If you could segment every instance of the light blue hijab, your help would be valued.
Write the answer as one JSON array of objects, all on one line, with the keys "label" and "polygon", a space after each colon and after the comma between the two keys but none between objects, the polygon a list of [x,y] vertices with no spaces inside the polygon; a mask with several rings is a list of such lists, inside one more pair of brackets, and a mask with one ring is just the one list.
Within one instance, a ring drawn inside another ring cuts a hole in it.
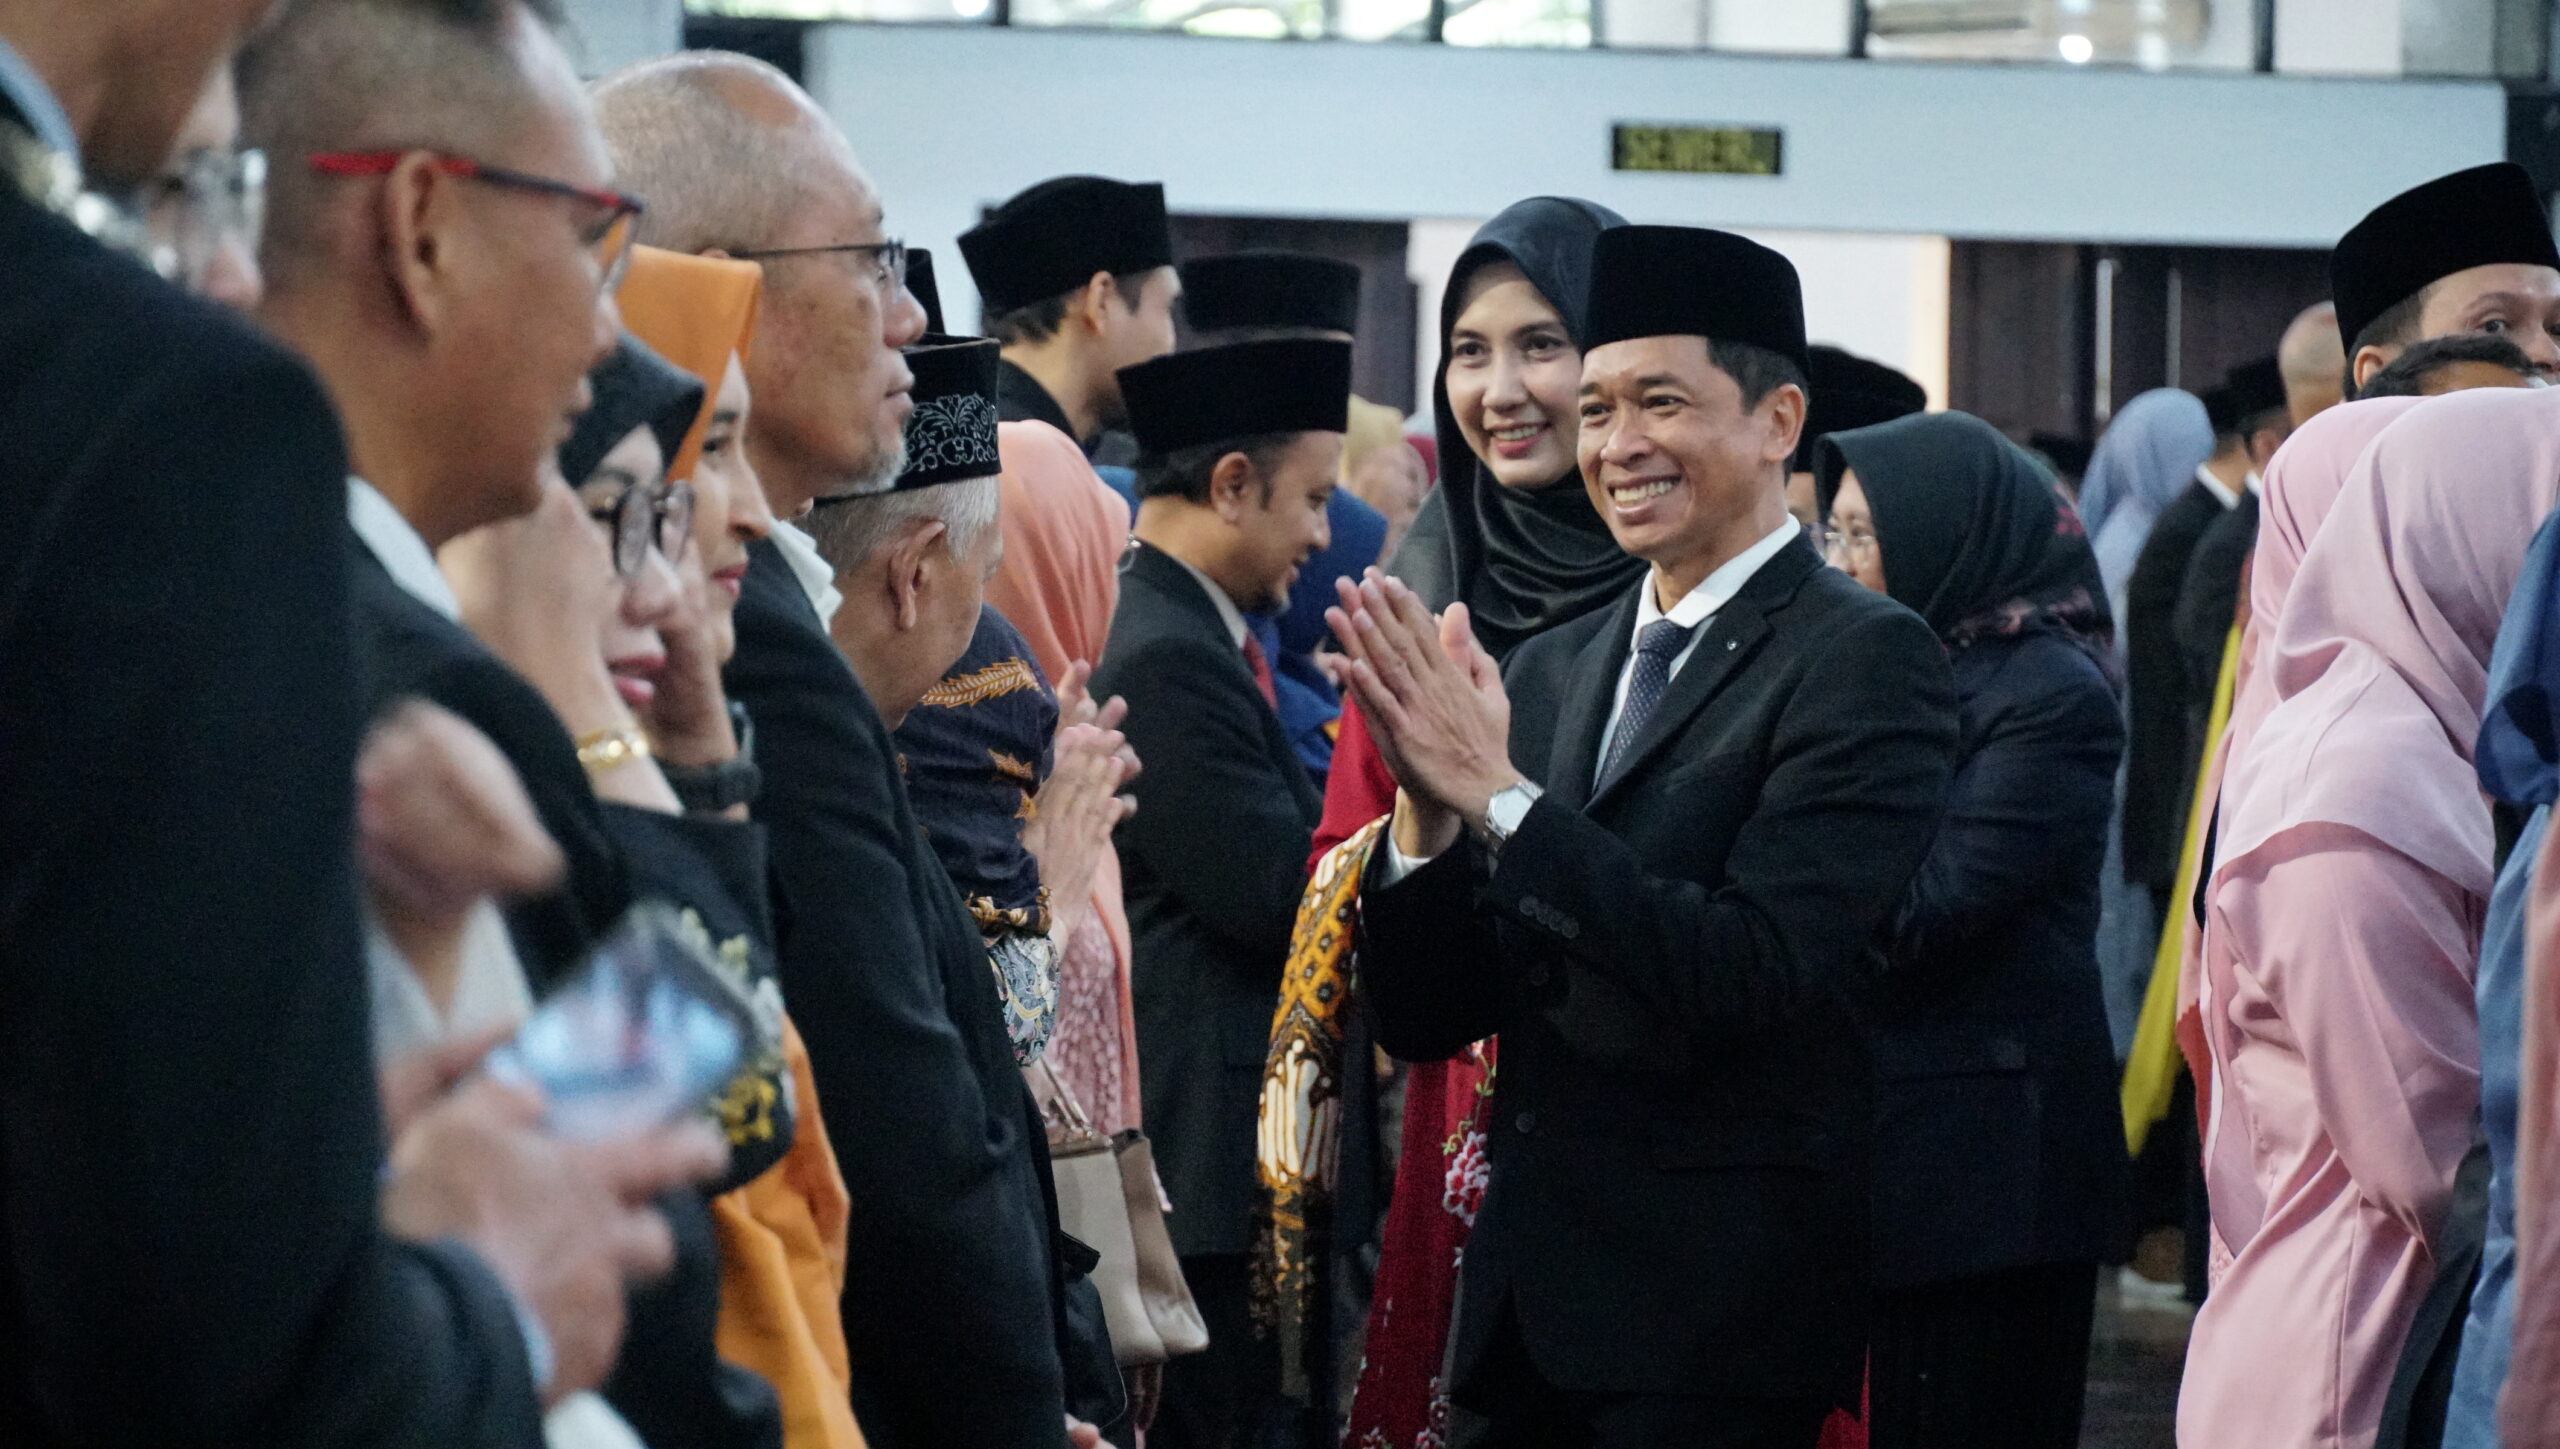
[{"label": "light blue hijab", "polygon": [[2213,452],[2214,434],[2202,401],[2183,391],[2163,387],[2140,394],[2119,411],[2096,446],[2081,486],[2079,509],[2083,526],[2090,539],[2116,620],[2126,618],[2124,590],[2157,516],[2190,482]]}]

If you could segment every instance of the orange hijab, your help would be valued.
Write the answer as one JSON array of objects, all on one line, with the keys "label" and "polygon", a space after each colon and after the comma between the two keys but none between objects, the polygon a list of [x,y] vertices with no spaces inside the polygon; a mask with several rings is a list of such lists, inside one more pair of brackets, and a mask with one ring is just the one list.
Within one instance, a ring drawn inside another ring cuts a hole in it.
[{"label": "orange hijab", "polygon": [[635,247],[616,297],[626,328],[671,362],[704,381],[706,391],[700,414],[667,468],[669,478],[690,479],[732,355],[743,354],[753,333],[761,287],[761,269],[755,263],[677,253],[644,245]]}]

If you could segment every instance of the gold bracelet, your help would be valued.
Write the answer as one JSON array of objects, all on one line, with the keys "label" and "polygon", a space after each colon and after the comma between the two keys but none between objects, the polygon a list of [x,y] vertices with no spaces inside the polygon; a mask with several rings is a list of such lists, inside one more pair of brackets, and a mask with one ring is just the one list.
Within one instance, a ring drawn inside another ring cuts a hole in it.
[{"label": "gold bracelet", "polygon": [[625,726],[597,730],[579,738],[575,744],[579,762],[591,775],[602,774],[632,761],[649,759],[652,752],[647,738],[637,728]]}]

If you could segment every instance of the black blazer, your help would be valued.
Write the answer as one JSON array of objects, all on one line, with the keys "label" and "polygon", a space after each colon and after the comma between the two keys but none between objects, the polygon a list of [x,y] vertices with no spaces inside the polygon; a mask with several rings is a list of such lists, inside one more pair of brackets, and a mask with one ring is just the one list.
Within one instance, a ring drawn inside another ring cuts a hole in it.
[{"label": "black blazer", "polygon": [[2260,497],[2252,491],[2208,526],[2192,555],[2172,620],[2186,679],[2189,724],[2201,752],[2226,644],[2236,618],[2242,589],[2259,530]]},{"label": "black blazer", "polygon": [[806,1047],[851,1204],[844,1316],[856,1416],[877,1448],[1057,1449],[1064,1415],[1044,1133],[1010,1050],[982,937],[925,841],[905,795],[889,734],[774,544],[757,542],[735,615],[738,645],[725,682],[754,718],[765,790],[755,809],[770,833],[783,990]]},{"label": "black blazer", "polygon": [[1766,1397],[1825,1394],[1852,1403],[1860,1381],[1868,1297],[1869,1146],[1875,1109],[1861,1007],[1879,972],[1878,936],[1922,858],[1943,804],[1955,742],[1949,675],[1941,647],[1918,617],[1830,569],[1798,538],[1752,576],[1711,623],[1617,774],[1593,788],[1615,687],[1630,650],[1637,596],[1531,639],[1508,664],[1513,764],[1548,789],[1493,863],[1471,838],[1397,884],[1364,890],[1364,984],[1383,1046],[1404,1058],[1438,1058],[1499,1032],[1501,1056],[1487,1148],[1492,1175],[1467,1248],[1454,1353],[1457,1392],[1469,1394],[1503,1318],[1513,1317],[1538,1371],[1567,1391]]},{"label": "black blazer", "polygon": [[2116,1077],[2094,954],[2101,866],[2124,730],[2114,695],[2094,662],[2066,639],[2050,633],[1981,640],[1952,656],[1961,744],[1944,820],[1895,918],[1875,1021],[1880,1088],[1876,1174],[1876,1279],[1882,1287],[1912,1286],[2032,1264],[2099,1260],[2119,1245],[2127,1170]]},{"label": "black blazer", "polygon": [[1140,808],[1117,832],[1133,944],[1132,984],[1146,1129],[1175,1211],[1167,1220],[1176,1248],[1184,1254],[1246,1253],[1263,1199],[1256,1168],[1255,1134],[1262,1074],[1313,831],[1323,804],[1209,595],[1178,560],[1142,543],[1123,561],[1121,598],[1092,687],[1097,699],[1119,694],[1130,702],[1124,729],[1146,767],[1133,786]]},{"label": "black blazer", "polygon": [[382,1149],[354,859],[354,768],[363,727],[349,627],[345,461],[332,410],[302,366],[225,311],[187,297],[0,185],[0,683],[0,1217],[0,1442],[23,1449],[76,1443],[539,1446],[543,1440],[523,1342],[499,1282],[466,1251],[394,1240],[377,1225]]},{"label": "black blazer", "polygon": [[2164,894],[2173,887],[2201,741],[2190,727],[2187,670],[2174,627],[2177,607],[2192,558],[2207,529],[2226,512],[2218,498],[2199,480],[2191,484],[2158,515],[2128,582],[2125,621],[2129,702],[2129,731],[2122,833],[2124,878]]}]

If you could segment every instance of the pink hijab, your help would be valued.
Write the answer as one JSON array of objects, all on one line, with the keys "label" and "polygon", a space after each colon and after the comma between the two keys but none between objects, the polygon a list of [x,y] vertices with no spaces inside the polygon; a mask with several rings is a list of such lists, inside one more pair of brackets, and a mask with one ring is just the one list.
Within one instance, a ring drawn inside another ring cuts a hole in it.
[{"label": "pink hijab", "polygon": [[2216,878],[2282,833],[2317,822],[2356,829],[2485,900],[2492,884],[2493,832],[2472,765],[2491,649],[2528,542],[2560,494],[2560,391],[2487,389],[2422,401],[2382,429],[2354,464],[2329,516],[2306,551],[2289,593],[2274,579],[2283,604],[2257,671],[2275,700],[2226,777],[2225,836]]},{"label": "pink hijab", "polygon": [[2261,521],[2251,569],[2249,621],[2240,645],[2237,682],[2225,740],[2225,759],[2237,759],[2277,701],[2270,671],[2263,666],[2292,585],[2308,550],[2346,484],[2352,468],[2377,435],[2424,399],[2396,397],[2344,403],[2328,409],[2303,424],[2282,446],[2266,468],[2262,482]]}]

